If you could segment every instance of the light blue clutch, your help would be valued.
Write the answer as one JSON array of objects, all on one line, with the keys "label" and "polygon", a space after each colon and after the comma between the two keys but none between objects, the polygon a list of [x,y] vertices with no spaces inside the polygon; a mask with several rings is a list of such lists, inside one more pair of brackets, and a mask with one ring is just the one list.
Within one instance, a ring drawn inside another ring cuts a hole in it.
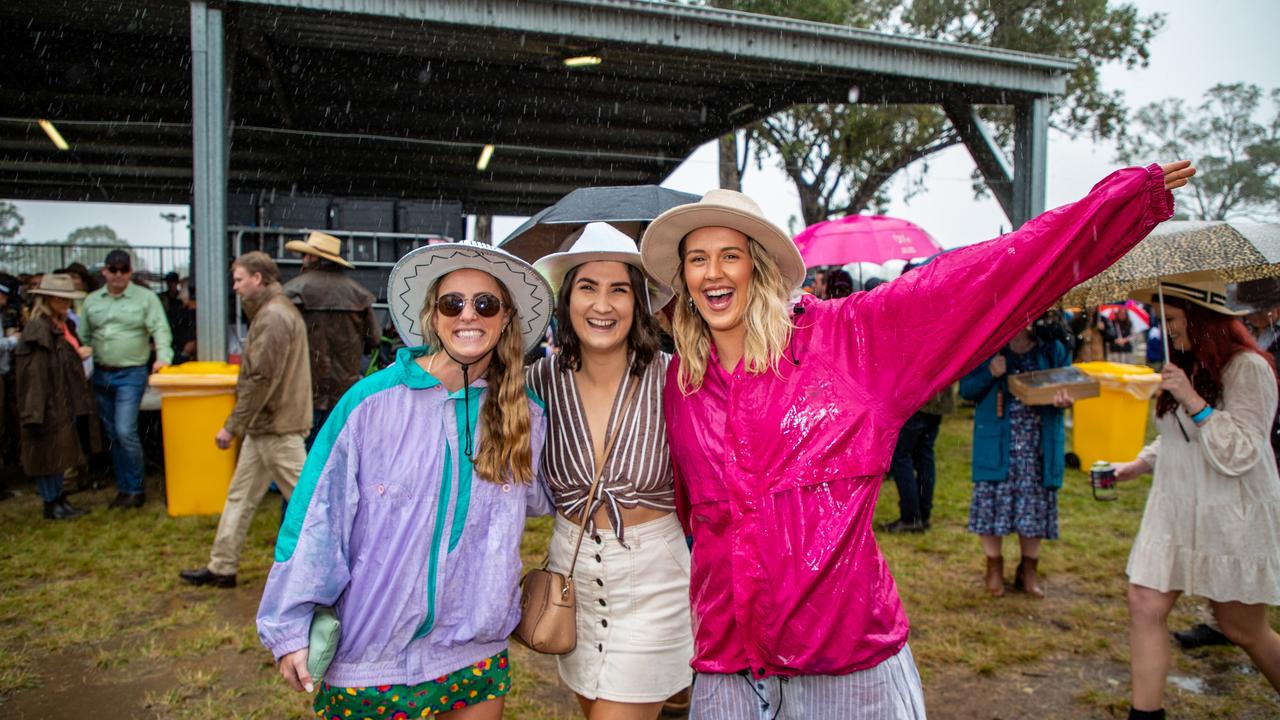
[{"label": "light blue clutch", "polygon": [[339,643],[341,623],[331,607],[316,607],[309,632],[308,671],[314,683],[320,683],[334,657]]}]

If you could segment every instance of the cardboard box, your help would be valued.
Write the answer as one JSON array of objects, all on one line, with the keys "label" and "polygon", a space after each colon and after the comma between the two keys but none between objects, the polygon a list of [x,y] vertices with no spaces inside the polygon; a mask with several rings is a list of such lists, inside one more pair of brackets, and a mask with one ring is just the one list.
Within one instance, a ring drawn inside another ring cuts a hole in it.
[{"label": "cardboard box", "polygon": [[1008,384],[1011,391],[1024,405],[1053,405],[1055,395],[1061,390],[1065,390],[1074,401],[1097,397],[1100,393],[1100,383],[1076,367],[1065,367],[1008,376]]}]

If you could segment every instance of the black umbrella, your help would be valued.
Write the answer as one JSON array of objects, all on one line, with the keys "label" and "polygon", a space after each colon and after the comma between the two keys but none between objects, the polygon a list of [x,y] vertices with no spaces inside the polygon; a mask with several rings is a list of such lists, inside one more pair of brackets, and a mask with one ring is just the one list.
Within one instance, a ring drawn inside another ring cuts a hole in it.
[{"label": "black umbrella", "polygon": [[570,237],[589,222],[606,222],[638,241],[648,223],[667,210],[677,206],[697,202],[700,196],[672,190],[653,185],[580,188],[570,192],[555,204],[537,213],[499,243],[500,247],[529,262],[533,262],[548,254],[561,251]]}]

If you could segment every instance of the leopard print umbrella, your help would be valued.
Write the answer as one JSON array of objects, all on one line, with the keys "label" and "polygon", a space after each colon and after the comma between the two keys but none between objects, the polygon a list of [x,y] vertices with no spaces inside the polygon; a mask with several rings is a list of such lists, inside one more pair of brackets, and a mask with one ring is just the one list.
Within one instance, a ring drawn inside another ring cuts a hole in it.
[{"label": "leopard print umbrella", "polygon": [[1159,278],[1202,271],[1214,271],[1224,282],[1233,283],[1280,275],[1280,223],[1250,223],[1190,221],[1172,221],[1161,224],[1145,239],[1107,270],[1073,289],[1063,299],[1063,305],[1088,307],[1124,298],[1133,290],[1155,287]]}]

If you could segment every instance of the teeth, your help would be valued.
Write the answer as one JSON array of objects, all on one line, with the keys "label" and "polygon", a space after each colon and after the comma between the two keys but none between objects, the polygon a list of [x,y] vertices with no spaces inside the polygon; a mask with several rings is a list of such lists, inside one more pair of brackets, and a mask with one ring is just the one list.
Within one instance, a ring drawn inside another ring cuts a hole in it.
[{"label": "teeth", "polygon": [[456,336],[461,337],[477,337],[483,334],[483,332],[479,330],[460,330],[455,333]]},{"label": "teeth", "polygon": [[604,328],[612,328],[616,323],[616,321],[608,321],[588,318],[587,323],[593,327]]},{"label": "teeth", "polygon": [[706,292],[707,297],[720,297],[731,294],[733,291],[730,289],[717,289]]}]

